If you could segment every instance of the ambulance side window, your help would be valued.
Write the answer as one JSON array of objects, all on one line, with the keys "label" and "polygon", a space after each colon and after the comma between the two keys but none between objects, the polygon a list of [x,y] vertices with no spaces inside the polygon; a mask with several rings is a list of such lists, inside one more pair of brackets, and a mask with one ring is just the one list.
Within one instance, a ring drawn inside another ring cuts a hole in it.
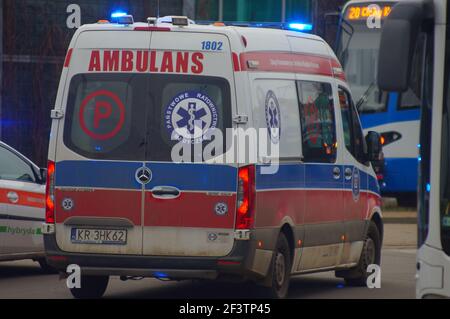
[{"label": "ambulance side window", "polygon": [[24,161],[18,156],[10,151],[0,146],[0,179],[12,181],[29,182],[36,182],[33,170],[29,164]]},{"label": "ambulance side window", "polygon": [[332,93],[332,88],[329,83],[325,83],[309,81],[297,81],[297,89],[300,108],[302,134],[303,156],[305,162],[311,162],[334,163],[336,160],[337,147],[336,149],[336,131],[333,100]]},{"label": "ambulance side window", "polygon": [[270,79],[256,79],[254,83],[255,102],[252,110],[255,127],[257,129],[267,130],[267,141],[279,146],[279,156],[281,160],[288,161],[299,161],[301,157],[301,133],[299,125],[300,120],[296,88],[296,83],[292,80]]},{"label": "ambulance side window", "polygon": [[354,157],[357,161],[363,164],[366,164],[365,155],[365,147],[366,147],[364,138],[358,115],[352,101],[350,94],[346,90],[340,87],[338,92],[344,132],[344,139],[345,145],[347,149]]}]

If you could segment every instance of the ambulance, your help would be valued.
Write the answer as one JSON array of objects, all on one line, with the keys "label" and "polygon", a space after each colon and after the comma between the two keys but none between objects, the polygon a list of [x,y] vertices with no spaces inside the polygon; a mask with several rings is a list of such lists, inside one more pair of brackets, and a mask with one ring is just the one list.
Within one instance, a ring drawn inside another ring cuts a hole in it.
[{"label": "ambulance", "polygon": [[[381,148],[378,133],[371,132],[365,138],[342,68],[329,46],[319,37],[293,31],[221,25],[197,25],[185,17],[151,18],[145,23],[135,23],[132,16],[122,15],[116,19],[83,26],[75,33],[67,53],[52,116],[46,199],[46,221],[43,228],[48,263],[64,273],[69,265],[78,265],[81,271],[81,288],[70,288],[75,298],[96,298],[104,295],[110,276],[120,276],[122,280],[150,277],[166,280],[200,279],[223,280],[251,280],[257,282],[268,295],[278,298],[286,297],[291,276],[318,271],[334,271],[349,284],[366,285],[367,265],[380,264],[383,227],[378,184],[370,162],[379,159]],[[226,146],[210,152],[213,156],[231,158],[230,152],[245,152],[257,143],[251,130],[263,132],[263,139],[279,150],[277,156],[249,154],[247,161],[194,160],[208,146],[207,140]],[[178,160],[175,155],[186,152],[194,161]],[[230,143],[227,132],[235,128],[234,143]],[[207,136],[212,130],[223,132],[223,139],[219,135]]]},{"label": "ambulance", "polygon": [[46,264],[42,230],[42,224],[45,220],[45,180],[46,176],[45,169],[41,169],[24,156],[14,149],[1,141],[0,144],[0,261],[6,261],[27,259],[31,259],[39,262],[43,270],[48,271],[52,269]]}]

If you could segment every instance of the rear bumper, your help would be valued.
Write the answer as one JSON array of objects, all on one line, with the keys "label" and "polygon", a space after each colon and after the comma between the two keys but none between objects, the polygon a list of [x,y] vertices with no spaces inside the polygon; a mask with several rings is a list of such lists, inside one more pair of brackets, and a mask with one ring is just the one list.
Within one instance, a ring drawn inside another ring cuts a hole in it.
[{"label": "rear bumper", "polygon": [[226,275],[246,277],[253,277],[249,269],[250,260],[253,256],[248,252],[251,252],[252,241],[236,241],[232,250],[226,257],[182,257],[160,256],[118,255],[75,253],[65,252],[60,250],[56,242],[56,238],[55,234],[47,234],[43,236],[46,250],[47,263],[61,272],[66,272],[67,266],[73,264],[80,266],[82,274],[91,275],[129,276],[142,277],[154,277],[168,279],[215,279],[222,275]]}]

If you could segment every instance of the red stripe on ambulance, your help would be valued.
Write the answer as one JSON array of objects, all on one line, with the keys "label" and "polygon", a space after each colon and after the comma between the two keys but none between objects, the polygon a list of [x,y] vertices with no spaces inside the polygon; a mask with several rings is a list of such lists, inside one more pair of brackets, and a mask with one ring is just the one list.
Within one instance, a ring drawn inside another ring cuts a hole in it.
[{"label": "red stripe on ambulance", "polygon": [[204,68],[203,64],[204,56],[203,52],[173,51],[137,50],[138,51],[124,50],[92,50],[88,70],[90,72],[138,72],[142,73],[146,72],[155,73],[186,73],[199,74],[203,73]]},{"label": "red stripe on ambulance", "polygon": [[[124,216],[135,225],[141,225],[141,209],[142,191],[112,190],[75,191],[56,189],[55,193],[56,219],[56,223],[64,223],[69,217],[94,217],[103,218],[107,217],[112,218],[124,218]],[[62,207],[62,203],[65,198],[70,198],[74,204],[72,210],[66,210]]]},{"label": "red stripe on ambulance", "polygon": [[[297,53],[277,52],[251,52],[247,53],[241,53],[240,58],[240,69],[243,71],[257,71],[307,74],[318,75],[342,78],[342,74],[337,74],[338,68],[340,66],[339,62],[333,60],[328,57],[324,57],[315,55]],[[333,72],[335,68],[337,72]]]},{"label": "red stripe on ambulance", "polygon": [[[144,226],[150,227],[186,227],[209,228],[233,228],[235,219],[234,210],[235,212],[236,195],[225,196],[208,195],[206,197],[204,193],[190,192],[182,192],[178,198],[169,200],[154,198],[151,193],[146,192],[145,197],[145,201]],[[215,206],[218,202],[222,202],[227,205],[228,209],[227,213],[223,215],[217,215],[215,212]]]}]

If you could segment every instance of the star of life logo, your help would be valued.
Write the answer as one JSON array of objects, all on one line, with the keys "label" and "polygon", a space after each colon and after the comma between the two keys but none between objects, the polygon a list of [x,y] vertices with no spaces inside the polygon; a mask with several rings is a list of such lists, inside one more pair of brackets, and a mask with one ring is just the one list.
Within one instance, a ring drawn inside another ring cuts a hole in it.
[{"label": "star of life logo", "polygon": [[210,97],[203,93],[190,91],[177,94],[171,101],[166,108],[165,115],[165,125],[172,140],[177,140],[187,144],[193,144],[202,143],[203,140],[208,139],[211,131],[217,128],[218,120],[218,112],[215,104]]},{"label": "star of life logo", "polygon": [[279,142],[280,136],[280,128],[281,124],[280,117],[280,110],[277,98],[274,92],[269,90],[266,96],[265,107],[266,122],[268,130],[269,135],[273,143],[276,144]]}]

